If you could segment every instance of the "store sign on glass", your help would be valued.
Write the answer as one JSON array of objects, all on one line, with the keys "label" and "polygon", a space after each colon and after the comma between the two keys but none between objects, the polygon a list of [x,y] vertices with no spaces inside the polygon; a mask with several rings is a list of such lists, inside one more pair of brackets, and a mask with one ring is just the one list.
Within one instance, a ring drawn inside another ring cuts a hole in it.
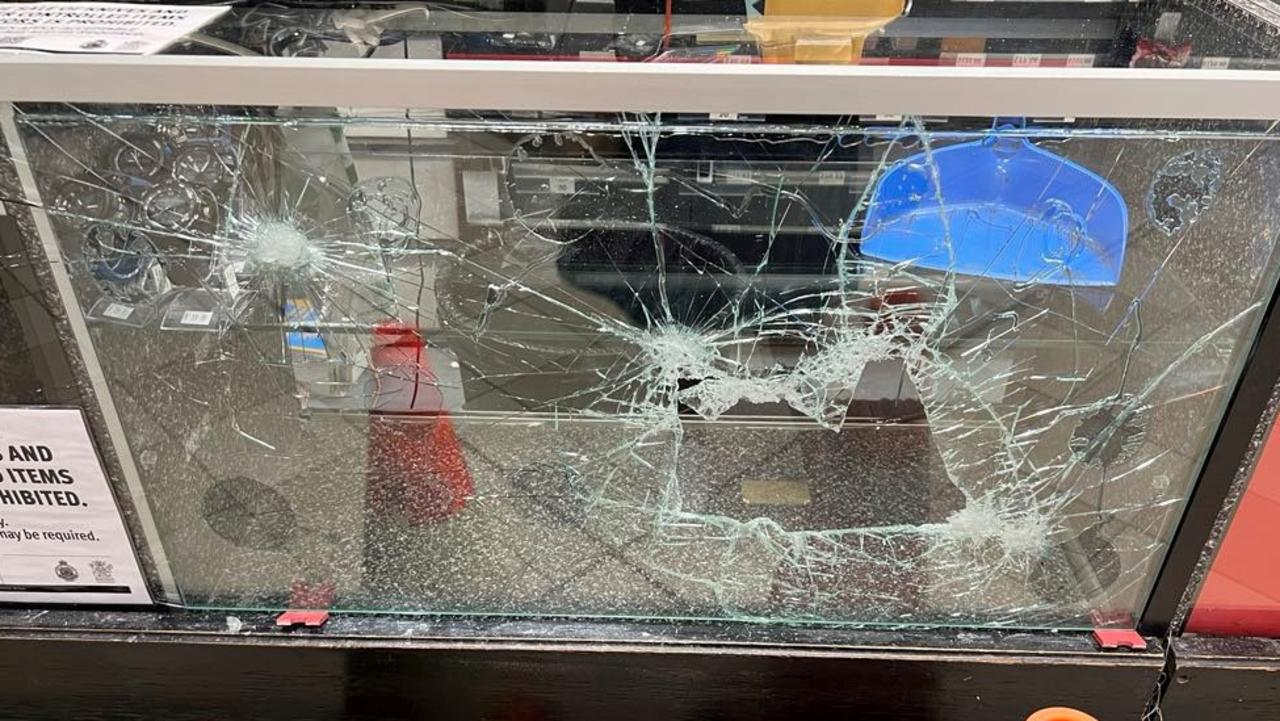
[{"label": "store sign on glass", "polygon": [[0,408],[0,602],[63,603],[150,604],[150,599],[121,516],[79,410],[66,408]]}]

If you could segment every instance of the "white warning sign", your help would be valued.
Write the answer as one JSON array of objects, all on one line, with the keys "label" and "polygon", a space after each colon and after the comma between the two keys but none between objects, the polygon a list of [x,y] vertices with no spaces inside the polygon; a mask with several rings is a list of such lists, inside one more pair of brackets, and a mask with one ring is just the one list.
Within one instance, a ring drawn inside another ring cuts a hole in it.
[{"label": "white warning sign", "polygon": [[147,604],[151,602],[131,544],[81,411],[69,408],[0,408],[0,602],[51,603]]},{"label": "white warning sign", "polygon": [[227,6],[215,7],[113,3],[65,2],[37,2],[33,3],[0,3],[0,49],[74,53],[152,54],[158,52],[184,36],[200,28],[228,10]]}]

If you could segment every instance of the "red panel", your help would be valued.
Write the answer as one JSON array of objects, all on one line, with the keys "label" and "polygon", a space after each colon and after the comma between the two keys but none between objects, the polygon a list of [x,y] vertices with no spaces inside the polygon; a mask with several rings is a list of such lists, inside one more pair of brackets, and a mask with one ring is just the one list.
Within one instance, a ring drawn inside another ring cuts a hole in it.
[{"label": "red panel", "polygon": [[377,378],[375,408],[369,419],[367,489],[371,509],[381,518],[395,517],[416,525],[439,521],[462,512],[475,489],[461,444],[450,419],[436,375],[431,367],[425,343],[417,329],[395,321],[379,324],[375,331],[370,363]]},{"label": "red panel", "polygon": [[1259,461],[1188,621],[1187,631],[1218,635],[1280,636],[1280,573],[1276,572],[1275,560],[1280,551],[1280,437],[1273,430],[1269,434]]}]

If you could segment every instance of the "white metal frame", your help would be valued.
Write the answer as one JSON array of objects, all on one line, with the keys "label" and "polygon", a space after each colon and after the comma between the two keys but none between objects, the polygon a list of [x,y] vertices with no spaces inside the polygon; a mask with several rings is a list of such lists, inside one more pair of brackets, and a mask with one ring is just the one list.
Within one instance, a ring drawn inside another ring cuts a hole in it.
[{"label": "white metal frame", "polygon": [[515,110],[929,115],[990,117],[997,116],[1280,120],[1280,72],[1257,70],[1199,70],[1171,69],[924,67],[702,64],[178,56],[0,55],[0,100],[20,101],[298,106],[338,106]]}]

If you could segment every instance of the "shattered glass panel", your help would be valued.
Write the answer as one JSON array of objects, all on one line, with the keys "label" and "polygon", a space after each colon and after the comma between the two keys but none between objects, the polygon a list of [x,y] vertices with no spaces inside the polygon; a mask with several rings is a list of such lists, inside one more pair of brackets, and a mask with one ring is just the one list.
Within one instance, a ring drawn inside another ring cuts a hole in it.
[{"label": "shattered glass panel", "polygon": [[31,203],[49,215],[52,237],[42,239],[75,287],[74,310],[82,312],[185,604],[219,608],[306,606],[411,612],[1056,627],[1130,625],[1144,600],[1275,285],[1277,147],[1267,129],[1132,128],[1006,120],[844,124],[847,119],[724,122],[659,116],[581,116],[207,108],[105,109],[30,105],[16,110]]}]

